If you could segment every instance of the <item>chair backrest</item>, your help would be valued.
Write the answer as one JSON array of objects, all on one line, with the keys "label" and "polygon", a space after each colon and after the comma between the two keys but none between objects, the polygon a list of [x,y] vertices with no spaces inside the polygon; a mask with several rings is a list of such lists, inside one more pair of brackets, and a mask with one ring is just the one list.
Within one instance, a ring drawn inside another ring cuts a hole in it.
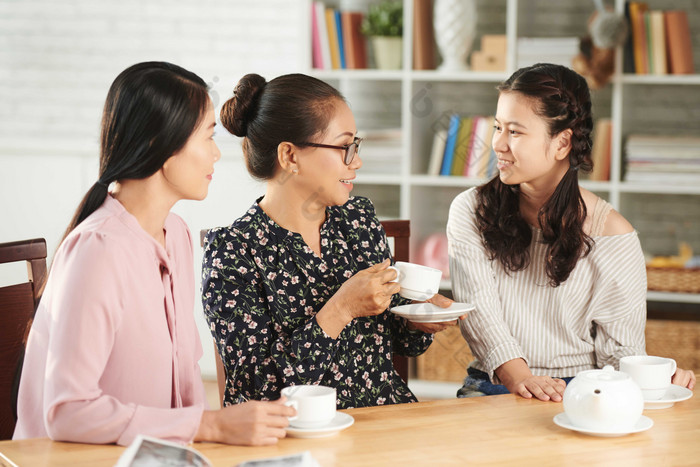
[{"label": "chair backrest", "polygon": [[[410,220],[389,220],[381,222],[386,234],[387,238],[393,238],[394,243],[393,247],[393,257],[395,261],[400,261],[409,262]],[[409,358],[398,354],[394,354],[392,359],[394,367],[403,380],[407,382],[410,374],[409,365]]]},{"label": "chair backrest", "polygon": [[[394,243],[393,256],[395,261],[409,261],[410,220],[390,220],[381,222],[386,234],[387,238],[393,238]],[[214,344],[214,350],[216,365],[217,378],[220,400],[223,403],[226,379],[225,370],[215,341]],[[392,360],[395,369],[404,381],[408,381],[409,373],[409,358],[395,353]],[[209,229],[202,229],[200,232],[200,245],[203,246],[205,236]]]},{"label": "chair backrest", "polygon": [[0,263],[5,263],[25,261],[27,265],[28,278],[23,278],[21,283],[0,288],[0,439],[11,439],[16,422],[16,412],[17,392],[26,342],[33,317],[41,295],[46,277],[46,258],[47,254],[46,243],[44,239],[27,240],[0,244]]}]

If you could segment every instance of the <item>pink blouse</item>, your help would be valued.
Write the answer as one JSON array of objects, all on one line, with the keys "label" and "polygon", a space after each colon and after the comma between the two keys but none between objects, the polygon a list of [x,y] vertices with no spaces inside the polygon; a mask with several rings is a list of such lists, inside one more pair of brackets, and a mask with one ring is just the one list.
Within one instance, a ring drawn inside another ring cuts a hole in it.
[{"label": "pink blouse", "polygon": [[141,228],[137,220],[114,198],[108,196],[103,205],[77,227],[65,240],[56,253],[43,297],[39,305],[29,337],[19,392],[17,424],[13,439],[49,436],[55,440],[91,443],[113,443],[127,445],[139,434],[180,442],[190,442],[196,434],[206,402],[198,362],[203,352],[194,321],[193,254],[190,233],[183,220],[171,212],[165,221],[166,241],[165,249]]}]

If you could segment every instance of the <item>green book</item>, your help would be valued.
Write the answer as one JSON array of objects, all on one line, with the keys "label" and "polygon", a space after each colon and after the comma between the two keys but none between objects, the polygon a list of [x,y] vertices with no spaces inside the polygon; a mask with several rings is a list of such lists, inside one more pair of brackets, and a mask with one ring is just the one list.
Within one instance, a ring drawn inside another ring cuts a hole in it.
[{"label": "green book", "polygon": [[460,121],[459,129],[457,134],[457,138],[453,155],[450,175],[457,176],[462,176],[464,171],[465,164],[467,163],[468,151],[472,128],[473,118],[469,117],[463,117]]}]

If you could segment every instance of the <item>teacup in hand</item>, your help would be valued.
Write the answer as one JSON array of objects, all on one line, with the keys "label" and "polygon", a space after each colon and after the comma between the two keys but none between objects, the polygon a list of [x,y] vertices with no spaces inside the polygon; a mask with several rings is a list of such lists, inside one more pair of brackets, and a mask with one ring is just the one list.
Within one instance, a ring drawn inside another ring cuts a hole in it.
[{"label": "teacup in hand", "polygon": [[442,271],[437,269],[413,263],[403,262],[396,262],[394,266],[389,267],[397,271],[397,278],[392,282],[398,282],[401,287],[399,294],[403,297],[408,299],[422,301],[428,300],[436,294],[439,290],[440,281],[442,277]]},{"label": "teacup in hand", "polygon": [[676,370],[676,363],[673,359],[655,356],[627,356],[620,359],[620,371],[628,374],[640,387],[645,400],[657,400],[662,398],[670,386],[672,377]]},{"label": "teacup in hand", "polygon": [[297,415],[289,418],[290,425],[294,427],[303,428],[318,428],[326,425],[332,421],[336,413],[336,389],[331,387],[316,385],[298,385],[296,386],[290,386],[282,389],[281,394],[288,399],[285,404],[295,408]]}]

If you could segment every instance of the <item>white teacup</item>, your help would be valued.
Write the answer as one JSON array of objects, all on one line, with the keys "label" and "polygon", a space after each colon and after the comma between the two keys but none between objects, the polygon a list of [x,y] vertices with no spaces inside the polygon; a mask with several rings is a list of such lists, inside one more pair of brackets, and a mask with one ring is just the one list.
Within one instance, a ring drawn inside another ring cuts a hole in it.
[{"label": "white teacup", "polygon": [[671,379],[677,368],[675,360],[668,358],[653,356],[627,356],[620,359],[620,371],[628,374],[640,387],[645,400],[657,400],[662,398],[671,384]]},{"label": "white teacup", "polygon": [[405,298],[413,300],[424,301],[434,296],[439,290],[440,281],[442,277],[442,271],[437,269],[413,263],[403,262],[396,262],[394,266],[389,267],[397,271],[397,278],[392,282],[398,282],[401,287],[399,294]]},{"label": "white teacup", "polygon": [[336,411],[336,389],[330,387],[318,385],[299,385],[295,386],[290,386],[282,389],[281,394],[288,399],[285,404],[295,408],[297,415],[289,418],[290,425],[299,428],[318,428],[328,424],[335,417]]}]

